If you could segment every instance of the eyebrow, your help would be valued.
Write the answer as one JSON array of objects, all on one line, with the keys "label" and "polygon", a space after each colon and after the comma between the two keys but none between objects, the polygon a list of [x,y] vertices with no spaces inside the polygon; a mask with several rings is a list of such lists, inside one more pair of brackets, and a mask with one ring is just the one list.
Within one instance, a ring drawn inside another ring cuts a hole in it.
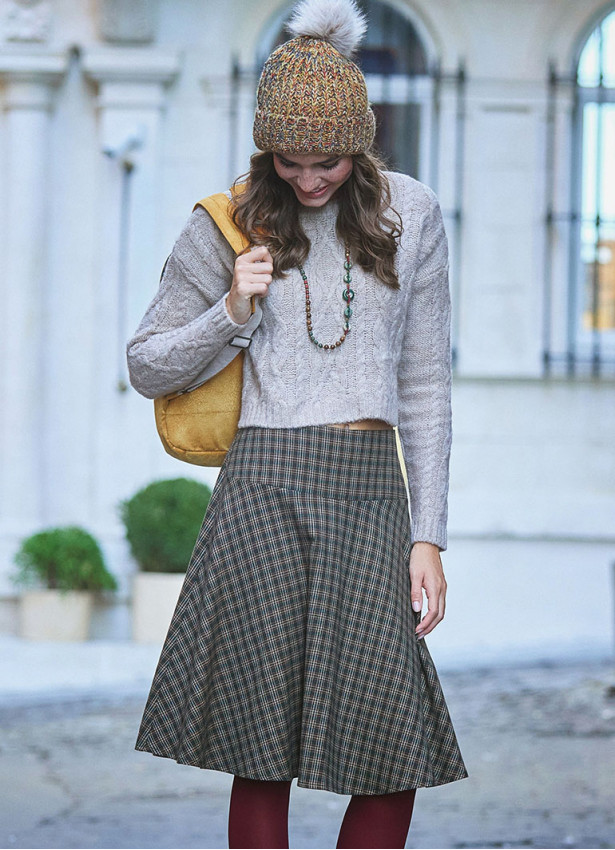
[{"label": "eyebrow", "polygon": [[[324,160],[323,160],[313,164],[318,165],[324,165],[332,163],[339,160],[341,157],[341,155],[333,155]],[[299,163],[289,158],[284,154],[277,153],[278,158],[295,165]]]}]

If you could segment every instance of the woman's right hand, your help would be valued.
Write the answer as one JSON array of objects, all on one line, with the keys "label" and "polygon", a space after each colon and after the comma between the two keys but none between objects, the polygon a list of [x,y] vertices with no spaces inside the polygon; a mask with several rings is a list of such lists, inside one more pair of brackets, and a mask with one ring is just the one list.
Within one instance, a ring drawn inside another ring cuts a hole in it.
[{"label": "woman's right hand", "polygon": [[273,261],[270,253],[266,246],[258,246],[245,253],[238,256],[235,262],[232,284],[226,302],[227,309],[232,319],[239,324],[247,322],[251,314],[251,300],[252,295],[266,296],[270,285],[272,281]]}]

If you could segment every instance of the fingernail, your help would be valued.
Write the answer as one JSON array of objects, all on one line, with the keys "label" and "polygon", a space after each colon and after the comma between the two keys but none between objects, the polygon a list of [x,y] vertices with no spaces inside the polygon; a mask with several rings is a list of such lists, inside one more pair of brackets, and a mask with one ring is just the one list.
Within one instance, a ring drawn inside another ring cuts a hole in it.
[{"label": "fingernail", "polygon": [[418,639],[422,639],[424,636],[424,634],[422,633],[418,633],[417,631],[417,637]]},{"label": "fingernail", "polygon": [[415,612],[420,612],[422,607],[420,602],[416,600],[412,602],[412,607]]}]

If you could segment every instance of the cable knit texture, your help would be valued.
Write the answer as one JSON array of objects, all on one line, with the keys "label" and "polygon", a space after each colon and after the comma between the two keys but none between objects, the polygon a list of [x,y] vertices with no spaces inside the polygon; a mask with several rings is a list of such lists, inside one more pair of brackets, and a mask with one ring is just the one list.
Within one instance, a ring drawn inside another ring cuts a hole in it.
[{"label": "cable knit texture", "polygon": [[[450,300],[448,281],[448,248],[440,207],[432,189],[405,175],[387,172],[392,194],[392,207],[402,216],[403,232],[396,260],[401,288],[394,291],[355,264],[352,269],[353,309],[350,333],[341,347],[326,352],[310,342],[306,331],[304,286],[297,268],[272,282],[268,296],[261,299],[263,318],[245,355],[240,426],[295,427],[378,418],[398,426],[409,480],[413,541],[428,541],[446,550],[447,503],[451,436]],[[232,276],[235,255],[206,211],[197,207],[177,240],[162,276],[158,292],[128,346],[128,363],[132,387],[151,399],[189,386],[206,365],[243,328],[229,317],[225,302]],[[304,267],[310,284],[313,330],[317,339],[324,343],[337,341],[343,329],[344,249],[335,232],[337,205],[334,199],[322,208],[302,208],[299,217],[312,246]]]}]

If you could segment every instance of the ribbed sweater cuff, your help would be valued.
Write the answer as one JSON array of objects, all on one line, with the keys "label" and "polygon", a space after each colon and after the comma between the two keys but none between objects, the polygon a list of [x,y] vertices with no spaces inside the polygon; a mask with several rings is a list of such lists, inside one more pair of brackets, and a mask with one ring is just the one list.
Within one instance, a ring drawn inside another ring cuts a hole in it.
[{"label": "ribbed sweater cuff", "polygon": [[442,552],[447,549],[447,525],[440,520],[430,517],[419,517],[416,519],[412,516],[411,529],[411,543],[420,542],[426,542],[434,544],[439,547]]},{"label": "ribbed sweater cuff", "polygon": [[231,316],[229,312],[227,304],[227,299],[229,294],[228,292],[220,299],[222,303],[224,315],[228,321],[229,324],[233,326],[234,329],[240,329],[245,326],[246,323],[241,324],[236,322]]},{"label": "ribbed sweater cuff", "polygon": [[223,296],[199,317],[200,325],[195,326],[195,343],[199,338],[207,340],[207,351],[218,350],[228,343],[242,329],[243,325],[236,323],[227,312],[225,301],[227,295]]}]

